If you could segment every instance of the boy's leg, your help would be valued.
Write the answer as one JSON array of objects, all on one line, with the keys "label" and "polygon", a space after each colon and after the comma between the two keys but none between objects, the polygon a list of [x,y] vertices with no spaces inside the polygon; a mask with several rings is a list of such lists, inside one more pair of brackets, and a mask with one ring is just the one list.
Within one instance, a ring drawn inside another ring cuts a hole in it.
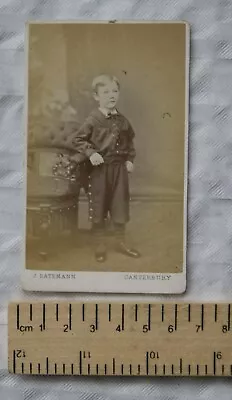
[{"label": "boy's leg", "polygon": [[105,164],[94,168],[93,168],[91,173],[89,177],[88,194],[89,200],[89,218],[92,223],[92,227],[94,240],[95,253],[95,257],[98,262],[104,262],[106,259],[105,230],[104,232],[105,203],[106,189],[106,174],[107,172]]},{"label": "boy's leg", "polygon": [[100,223],[101,224],[93,223],[92,227],[93,231],[94,241],[95,251],[95,255],[96,261],[100,262],[104,262],[106,259],[106,252],[105,237],[104,224]]},{"label": "boy's leg", "polygon": [[125,226],[129,219],[129,203],[130,199],[129,194],[129,188],[128,173],[124,163],[123,163],[112,166],[111,171],[112,193],[111,204],[111,208],[110,210],[112,219],[114,223],[115,233],[115,246],[117,251],[123,254],[131,257],[136,258],[140,257],[140,253],[135,249],[134,249],[126,243],[125,234]]}]

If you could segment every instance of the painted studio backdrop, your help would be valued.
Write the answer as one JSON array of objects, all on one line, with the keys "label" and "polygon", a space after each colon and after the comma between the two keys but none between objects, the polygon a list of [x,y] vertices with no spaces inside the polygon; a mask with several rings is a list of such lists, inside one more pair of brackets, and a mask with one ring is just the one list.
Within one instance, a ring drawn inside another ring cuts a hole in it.
[{"label": "painted studio backdrop", "polygon": [[[121,88],[118,109],[130,120],[135,132],[135,145],[136,149],[135,170],[130,178],[131,196],[131,221],[128,226],[128,233],[133,239],[143,255],[140,260],[117,260],[118,255],[112,257],[111,270],[122,270],[158,272],[178,272],[182,271],[183,255],[184,162],[185,152],[186,29],[185,24],[144,24],[33,24],[29,26],[28,103],[28,146],[44,146],[43,139],[50,134],[49,148],[60,146],[60,141],[68,141],[66,129],[70,129],[71,133],[82,123],[96,104],[92,96],[91,87],[92,79],[97,75],[103,73],[115,75],[119,79]],[[89,230],[87,200],[81,191],[79,198],[79,227]],[[69,270],[91,269],[94,261],[85,255],[85,241],[78,250],[82,260],[79,265],[72,265],[72,258],[69,254]],[[28,268],[46,269],[46,260],[36,259],[32,251],[30,255],[35,262],[28,264]],[[56,258],[51,256],[49,267],[54,263],[54,270],[63,269]],[[53,190],[52,183],[49,189],[41,184],[43,195]],[[28,180],[28,194],[32,191],[30,186],[32,181]],[[47,224],[45,215],[41,219]],[[28,162],[32,160],[28,152]],[[64,126],[60,130],[60,121]],[[108,267],[100,266],[101,270]],[[78,245],[72,251],[77,251]]]}]

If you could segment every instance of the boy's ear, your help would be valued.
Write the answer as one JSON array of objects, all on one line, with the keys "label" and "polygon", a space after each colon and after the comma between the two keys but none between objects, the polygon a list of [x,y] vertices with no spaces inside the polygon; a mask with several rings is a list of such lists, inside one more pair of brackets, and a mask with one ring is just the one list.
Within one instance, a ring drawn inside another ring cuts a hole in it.
[{"label": "boy's ear", "polygon": [[94,92],[93,94],[93,98],[97,101],[99,101],[99,95],[98,97],[97,93]]}]

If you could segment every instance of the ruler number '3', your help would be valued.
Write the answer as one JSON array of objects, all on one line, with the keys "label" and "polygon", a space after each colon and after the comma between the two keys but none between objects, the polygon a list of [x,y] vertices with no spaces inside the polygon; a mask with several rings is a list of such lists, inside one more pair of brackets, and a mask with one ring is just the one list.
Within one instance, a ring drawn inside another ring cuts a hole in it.
[{"label": "ruler number '3'", "polygon": [[96,326],[93,324],[91,324],[90,327],[90,332],[92,333],[96,331]]}]

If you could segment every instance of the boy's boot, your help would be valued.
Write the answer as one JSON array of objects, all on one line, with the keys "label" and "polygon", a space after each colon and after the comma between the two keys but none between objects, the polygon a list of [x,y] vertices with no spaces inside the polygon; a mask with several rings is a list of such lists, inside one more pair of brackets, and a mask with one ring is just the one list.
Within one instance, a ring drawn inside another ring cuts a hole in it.
[{"label": "boy's boot", "polygon": [[123,224],[115,224],[115,247],[116,251],[127,256],[134,258],[138,258],[141,256],[138,250],[132,248],[126,244],[125,239],[125,225]]}]

